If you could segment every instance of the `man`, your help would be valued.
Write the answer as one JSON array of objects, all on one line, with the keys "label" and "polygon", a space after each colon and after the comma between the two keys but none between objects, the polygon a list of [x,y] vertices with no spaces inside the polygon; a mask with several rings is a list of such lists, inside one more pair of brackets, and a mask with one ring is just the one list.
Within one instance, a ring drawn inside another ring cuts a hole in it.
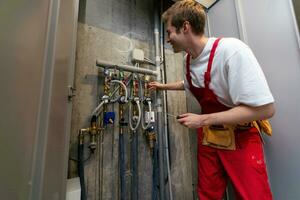
[{"label": "man", "polygon": [[[269,185],[263,152],[262,143],[258,129],[254,125],[254,121],[271,118],[275,112],[273,104],[274,100],[260,66],[249,47],[237,39],[231,38],[208,38],[204,35],[205,19],[205,12],[200,4],[192,0],[182,0],[177,2],[164,13],[162,17],[167,26],[167,42],[171,44],[175,52],[186,51],[184,73],[184,81],[179,81],[175,83],[162,84],[154,81],[149,84],[150,89],[171,90],[180,90],[189,89],[201,105],[202,115],[190,113],[182,114],[178,120],[184,126],[197,129],[198,135],[198,195],[201,200],[221,200],[224,194],[228,179],[233,183],[236,199],[258,200],[262,199],[266,200],[273,199]],[[220,136],[227,138],[224,144]],[[215,138],[217,143],[212,142]],[[242,125],[246,122],[253,122]],[[233,132],[233,137],[229,136]]]}]

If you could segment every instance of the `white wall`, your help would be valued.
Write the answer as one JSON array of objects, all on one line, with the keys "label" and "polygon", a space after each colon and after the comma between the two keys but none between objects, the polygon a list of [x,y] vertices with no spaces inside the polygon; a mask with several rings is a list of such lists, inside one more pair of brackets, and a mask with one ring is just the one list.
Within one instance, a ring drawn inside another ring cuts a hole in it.
[{"label": "white wall", "polygon": [[211,35],[211,36],[216,37],[231,37],[240,38],[239,33],[236,12],[233,0],[220,0],[216,5],[209,10],[208,15],[208,22]]},{"label": "white wall", "polygon": [[[299,154],[300,150],[300,131],[298,127],[300,120],[300,53],[295,30],[290,0],[222,0],[209,12],[210,26],[212,35],[236,36],[237,31],[235,27],[236,23],[240,39],[245,39],[247,44],[251,47],[262,67],[268,81],[271,90],[276,101],[276,114],[271,121],[274,131],[272,138],[266,138],[266,143],[265,147],[272,190],[275,199],[284,199],[293,200],[300,199],[300,192],[299,188],[300,182],[300,158]],[[236,16],[232,18],[233,15],[232,10],[236,10]],[[225,20],[230,18],[232,21]]]}]

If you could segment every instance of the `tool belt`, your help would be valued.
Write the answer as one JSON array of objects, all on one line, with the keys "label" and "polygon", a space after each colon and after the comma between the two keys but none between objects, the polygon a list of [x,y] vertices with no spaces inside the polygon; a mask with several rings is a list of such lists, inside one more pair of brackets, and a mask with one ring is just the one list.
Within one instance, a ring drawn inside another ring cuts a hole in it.
[{"label": "tool belt", "polygon": [[208,146],[220,149],[230,150],[234,150],[236,149],[235,138],[235,132],[238,131],[244,131],[248,130],[253,127],[257,128],[260,134],[262,132],[270,136],[272,135],[272,128],[268,120],[260,120],[258,121],[254,121],[249,123],[233,125],[218,125],[204,126],[203,129],[204,136],[203,139],[202,144]]}]

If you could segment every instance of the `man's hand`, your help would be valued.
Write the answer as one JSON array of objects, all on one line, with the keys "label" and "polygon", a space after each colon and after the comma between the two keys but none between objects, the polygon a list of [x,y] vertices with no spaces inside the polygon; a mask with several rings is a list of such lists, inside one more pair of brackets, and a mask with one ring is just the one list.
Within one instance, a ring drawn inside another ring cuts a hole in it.
[{"label": "man's hand", "polygon": [[151,90],[184,90],[184,85],[183,81],[178,81],[176,82],[163,84],[156,81],[152,82],[151,81],[148,85],[148,88]]},{"label": "man's hand", "polygon": [[164,84],[154,81],[155,82],[150,82],[148,85],[148,89],[151,90],[162,90],[163,88],[163,86]]},{"label": "man's hand", "polygon": [[201,115],[190,113],[186,113],[178,116],[178,122],[187,127],[192,129],[196,129],[201,127],[205,125],[206,125],[206,121],[207,119],[206,115]]},{"label": "man's hand", "polygon": [[225,111],[208,114],[203,114],[201,115],[190,113],[183,114],[179,116],[178,122],[185,126],[189,128],[199,128],[204,126],[224,124],[232,125],[242,123],[251,122],[255,120],[259,120],[271,118],[275,114],[275,109],[273,103],[272,103],[256,107],[252,107],[244,105],[240,105]]}]

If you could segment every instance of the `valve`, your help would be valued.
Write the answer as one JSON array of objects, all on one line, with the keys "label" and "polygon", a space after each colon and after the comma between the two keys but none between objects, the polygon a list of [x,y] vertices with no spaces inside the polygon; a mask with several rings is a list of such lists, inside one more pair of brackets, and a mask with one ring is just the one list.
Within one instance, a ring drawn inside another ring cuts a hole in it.
[{"label": "valve", "polygon": [[135,115],[135,116],[132,117],[133,122],[136,123],[137,123],[137,122],[139,118],[139,117]]},{"label": "valve", "polygon": [[123,104],[127,103],[126,97],[124,96],[120,96],[119,100],[117,101],[121,104]]},{"label": "valve", "polygon": [[115,113],[113,112],[105,112],[104,114],[103,121],[104,125],[113,124],[114,124],[115,118]]},{"label": "valve", "polygon": [[98,129],[96,123],[96,116],[93,116],[91,120],[91,127],[89,129],[90,138],[90,142],[89,147],[92,153],[94,153],[94,152],[96,148],[96,136],[98,132]]},{"label": "valve", "polygon": [[140,102],[140,98],[138,97],[134,97],[132,101],[132,104],[138,104]]},{"label": "valve", "polygon": [[112,75],[112,80],[118,80],[118,74],[115,72],[113,72]]},{"label": "valve", "polygon": [[101,99],[104,103],[104,104],[108,104],[109,102],[109,96],[107,95],[103,95]]},{"label": "valve", "polygon": [[151,104],[152,101],[150,97],[146,97],[143,102],[144,105],[148,105],[149,101]]},{"label": "valve", "polygon": [[119,122],[120,126],[127,126],[128,125],[128,121],[127,123],[124,118],[121,118]]},{"label": "valve", "polygon": [[106,77],[107,77],[111,74],[110,73],[109,69],[105,68],[103,71],[103,75]]}]

